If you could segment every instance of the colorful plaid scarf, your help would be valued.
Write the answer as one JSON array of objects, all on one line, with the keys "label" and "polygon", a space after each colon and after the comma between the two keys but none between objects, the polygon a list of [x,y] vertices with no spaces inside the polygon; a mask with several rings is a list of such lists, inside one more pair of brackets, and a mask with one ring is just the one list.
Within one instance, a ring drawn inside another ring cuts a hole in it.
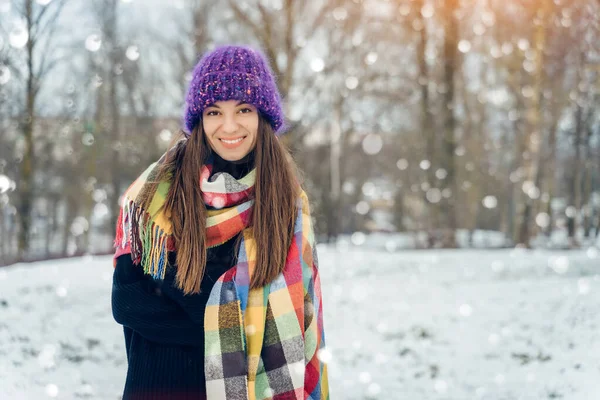
[{"label": "colorful plaid scarf", "polygon": [[[255,175],[254,170],[238,181],[226,173],[211,175],[210,163],[201,173],[201,186],[205,202],[222,209],[209,211],[207,234],[213,246],[242,231],[242,237],[236,264],[219,278],[210,293],[205,315],[205,373],[208,400],[277,400],[292,399],[329,400],[327,366],[321,359],[326,359],[320,277],[308,199],[304,190],[298,200],[294,236],[288,252],[284,271],[271,283],[261,288],[248,290],[256,260],[256,245],[250,220],[253,201],[251,197]],[[145,272],[160,280],[164,275],[167,251],[173,251],[170,224],[167,217],[160,212],[170,183],[161,183],[148,211],[139,209],[139,201],[144,198],[144,186],[154,178],[163,156],[158,162],[150,166],[126,192],[115,242],[117,249],[115,257],[130,251],[134,260],[142,264]],[[212,226],[214,236],[208,233]]]},{"label": "colorful plaid scarf", "polygon": [[[124,194],[118,220],[115,241],[116,252],[114,258],[130,252],[136,264],[141,264],[145,272],[157,279],[164,279],[168,251],[176,251],[172,234],[172,225],[163,208],[171,182],[160,182],[148,210],[142,210],[141,205],[147,197],[149,185],[156,182],[159,169],[166,157],[166,153],[156,162],[150,165],[134,182]],[[249,225],[251,220],[255,179],[256,173],[255,168],[239,180],[226,173],[217,173],[212,177],[212,158],[203,166],[200,176],[200,186],[205,204],[214,208],[207,210],[207,220],[206,231],[208,248],[215,247],[234,237]]]}]

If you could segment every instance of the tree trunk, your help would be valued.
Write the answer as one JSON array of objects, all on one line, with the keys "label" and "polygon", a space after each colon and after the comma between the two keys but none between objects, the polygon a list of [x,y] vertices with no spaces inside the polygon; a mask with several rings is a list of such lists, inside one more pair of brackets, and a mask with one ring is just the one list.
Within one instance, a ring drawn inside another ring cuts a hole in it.
[{"label": "tree trunk", "polygon": [[46,259],[51,255],[51,243],[53,235],[55,224],[56,215],[55,210],[56,212],[55,202],[52,195],[47,196],[48,203],[47,201],[48,206],[46,222],[45,236],[44,241],[45,250],[44,251]]},{"label": "tree trunk", "polygon": [[583,225],[584,233],[584,238],[589,240],[592,226],[592,213],[591,196],[592,176],[590,172],[589,162],[587,160],[585,163],[586,166],[584,171],[583,188],[583,199],[585,199],[585,203],[582,208]]},{"label": "tree trunk", "polygon": [[[418,82],[421,94],[420,101],[420,125],[423,136],[425,140],[425,157],[431,164],[430,168],[426,171],[426,180],[430,188],[434,188],[438,186],[436,180],[434,163],[436,162],[435,145],[437,141],[435,136],[434,125],[435,120],[432,112],[431,103],[429,92],[429,74],[426,55],[426,51],[428,39],[427,23],[422,16],[421,11],[423,6],[424,0],[417,0],[414,6],[414,21],[422,27],[418,33],[417,48],[416,54],[419,71]],[[439,204],[428,202],[427,204],[428,214],[427,229],[430,236],[439,224]],[[424,201],[427,201],[424,195]]]},{"label": "tree trunk", "polygon": [[21,173],[19,185],[19,190],[20,194],[18,211],[20,224],[18,246],[18,260],[24,260],[29,249],[30,243],[31,216],[34,194],[34,167],[35,153],[33,137],[33,131],[35,116],[36,85],[33,67],[33,49],[35,44],[31,30],[33,23],[33,0],[25,0],[25,14],[29,35],[29,39],[27,43],[27,72],[26,95],[26,107],[23,119],[21,123],[25,147],[21,167]]},{"label": "tree trunk", "polygon": [[582,179],[581,185],[582,195],[581,201],[582,205],[582,212],[584,235],[585,240],[589,238],[592,226],[592,207],[591,198],[593,178],[592,173],[593,162],[592,159],[592,145],[590,142],[593,132],[592,131],[590,118],[586,118],[585,129],[584,148]]},{"label": "tree trunk", "polygon": [[[513,157],[510,164],[508,173],[509,179],[509,187],[510,193],[507,216],[508,220],[508,231],[514,244],[519,242],[518,232],[519,228],[517,217],[521,214],[522,208],[521,199],[523,198],[520,186],[521,180],[520,176],[512,180],[511,175],[520,171],[524,163],[522,155],[525,148],[525,141],[523,138],[525,135],[522,128],[523,120],[517,119],[512,123],[513,133],[513,139],[515,144]],[[517,109],[523,109],[525,106],[520,95],[516,93],[516,105]],[[513,76],[517,73],[513,71],[509,76],[509,80],[514,79]]]},{"label": "tree trunk", "polygon": [[549,217],[548,220],[548,225],[544,230],[544,234],[546,237],[550,237],[554,226],[554,214],[552,208],[552,201],[554,198],[555,186],[556,142],[558,127],[558,119],[559,114],[558,110],[555,110],[555,117],[549,132],[548,149],[547,157],[543,167],[544,170],[547,170],[547,175],[546,179],[547,183],[548,202],[545,210]]},{"label": "tree trunk", "polygon": [[[82,248],[89,252],[90,249],[90,245],[94,228],[92,225],[92,219],[95,203],[93,194],[94,192],[94,187],[86,184],[81,190],[80,200],[82,213],[88,221],[88,231],[83,234],[83,239]],[[85,156],[83,175],[84,176],[78,179],[83,179],[91,184],[90,179],[97,176],[97,164],[98,150],[97,152],[98,141],[96,141],[90,146],[86,146],[81,150],[84,152]]]},{"label": "tree trunk", "polygon": [[120,114],[118,93],[117,89],[118,81],[118,76],[115,72],[115,67],[119,62],[120,57],[119,50],[117,43],[117,0],[110,0],[109,4],[104,28],[107,40],[111,47],[109,56],[110,62],[108,74],[109,74],[109,88],[108,99],[110,114],[111,145],[112,151],[111,170],[111,185],[112,189],[109,198],[110,220],[111,226],[115,226],[117,221],[119,210],[119,206],[118,201],[121,195],[121,175],[122,171],[120,158],[121,154]]},{"label": "tree trunk", "polygon": [[[597,212],[597,218],[595,222],[595,238],[599,238],[600,236],[600,209],[598,209]],[[596,151],[596,163],[597,169],[600,169],[600,151]],[[595,133],[598,136],[600,136],[600,127],[598,127]]]},{"label": "tree trunk", "polygon": [[444,201],[445,205],[446,233],[444,239],[444,247],[456,247],[456,235],[457,226],[456,205],[458,193],[455,160],[456,140],[455,142],[456,120],[454,113],[455,93],[455,73],[458,61],[457,49],[458,41],[458,22],[455,12],[458,7],[458,0],[445,0],[445,33],[443,50],[444,60],[444,76],[443,80],[447,90],[445,91],[444,96],[443,119],[444,123],[443,154],[444,165],[447,175],[443,185],[445,190],[450,190],[450,196]]},{"label": "tree trunk", "polygon": [[[192,31],[192,38],[194,46],[195,54],[197,56],[206,52],[208,43],[210,41],[208,25],[209,9],[209,3],[204,1],[195,1],[191,8],[192,24],[193,33]],[[192,63],[189,67],[193,67]],[[193,62],[196,62],[194,58]]]},{"label": "tree trunk", "polygon": [[567,214],[567,218],[568,234],[571,247],[578,247],[578,242],[576,237],[581,209],[581,179],[582,175],[581,166],[581,140],[583,128],[583,106],[579,103],[576,108],[575,121],[574,141],[573,144],[575,151],[574,160],[572,164],[573,168],[574,168],[569,190],[568,199],[569,197],[568,206],[573,208]]},{"label": "tree trunk", "polygon": [[[529,115],[529,133],[525,143],[527,149],[528,157],[525,163],[526,181],[533,183],[535,187],[539,189],[540,179],[539,169],[540,157],[540,151],[543,134],[543,125],[541,103],[543,96],[544,68],[544,55],[546,35],[546,27],[548,11],[548,2],[544,1],[538,10],[539,22],[535,30],[534,46],[536,67],[534,77],[534,94]],[[519,229],[518,242],[526,247],[530,247],[531,231],[533,219],[532,217],[535,199],[526,192],[523,212],[521,218],[521,225]]]},{"label": "tree trunk", "polygon": [[330,193],[332,206],[330,220],[331,226],[329,231],[332,238],[337,238],[339,231],[341,188],[341,158],[342,134],[340,122],[343,99],[339,98],[335,105],[332,131],[330,136],[331,140],[330,145],[330,185],[331,191]]},{"label": "tree trunk", "polygon": [[397,188],[394,196],[393,215],[393,221],[397,231],[402,232],[406,230],[403,222],[405,210],[404,197],[404,192],[402,188]]},{"label": "tree trunk", "polygon": [[71,237],[71,226],[74,220],[77,213],[76,201],[71,194],[68,194],[66,198],[66,213],[64,221],[62,236],[62,243],[61,256],[66,258],[69,254],[68,249],[69,240]]},{"label": "tree trunk", "polygon": [[8,264],[7,243],[9,239],[6,233],[5,220],[5,207],[0,202],[0,266]]}]

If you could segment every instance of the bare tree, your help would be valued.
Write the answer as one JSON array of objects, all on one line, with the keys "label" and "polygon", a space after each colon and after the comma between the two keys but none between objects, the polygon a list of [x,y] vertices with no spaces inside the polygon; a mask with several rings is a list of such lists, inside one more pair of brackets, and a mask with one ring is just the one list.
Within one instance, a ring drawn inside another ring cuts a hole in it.
[{"label": "bare tree", "polygon": [[[412,18],[412,26],[417,29],[416,36],[417,47],[416,58],[419,72],[418,77],[418,82],[420,89],[420,128],[423,134],[425,142],[425,151],[424,158],[431,163],[439,160],[437,156],[436,145],[435,119],[433,113],[433,106],[430,94],[430,84],[432,80],[426,54],[427,47],[430,40],[429,35],[429,29],[427,21],[423,15],[424,6],[427,4],[425,0],[418,0],[413,3]],[[436,227],[439,227],[439,208],[437,203],[429,202],[428,207],[428,229],[430,233],[430,240],[433,240],[433,232]],[[436,165],[431,165],[426,172],[428,186],[430,189],[437,188],[437,182],[435,174],[436,169]]]},{"label": "bare tree", "polygon": [[456,145],[456,118],[454,114],[455,102],[455,75],[459,61],[458,54],[458,29],[459,21],[456,15],[458,0],[446,0],[444,4],[444,40],[443,49],[444,67],[443,82],[445,86],[444,101],[444,106],[442,111],[444,128],[443,147],[441,158],[445,169],[447,173],[444,190],[449,190],[451,194],[445,203],[444,212],[447,231],[448,233],[445,238],[445,245],[449,247],[456,247],[455,233],[458,226],[456,214],[456,205],[458,193],[458,186],[456,180],[456,163],[455,159]]},{"label": "bare tree", "polygon": [[36,193],[34,186],[35,163],[34,128],[36,123],[38,96],[42,87],[50,72],[66,58],[57,54],[54,40],[56,31],[59,27],[58,21],[67,0],[58,0],[44,6],[40,5],[33,0],[20,0],[12,3],[17,13],[24,21],[21,34],[26,41],[23,51],[15,51],[7,56],[12,59],[15,66],[19,64],[18,60],[23,60],[26,68],[22,71],[13,71],[24,78],[25,83],[22,97],[24,105],[20,121],[20,128],[25,144],[19,179],[19,199],[18,204],[19,224],[18,259],[24,259],[27,255],[30,244],[31,214],[33,203]]},{"label": "bare tree", "polygon": [[[205,0],[186,0],[184,4],[184,18],[183,23],[177,25],[177,29],[181,30],[181,34],[176,36],[174,42],[167,41],[165,44],[165,49],[174,49],[175,56],[174,63],[175,65],[173,70],[175,75],[173,78],[178,85],[180,90],[180,98],[183,99],[189,82],[186,79],[200,56],[206,52],[214,39],[212,35],[211,25],[214,15],[214,8],[211,8],[212,3]],[[158,40],[159,43],[164,42],[164,38]],[[159,35],[155,35],[159,39]]]}]

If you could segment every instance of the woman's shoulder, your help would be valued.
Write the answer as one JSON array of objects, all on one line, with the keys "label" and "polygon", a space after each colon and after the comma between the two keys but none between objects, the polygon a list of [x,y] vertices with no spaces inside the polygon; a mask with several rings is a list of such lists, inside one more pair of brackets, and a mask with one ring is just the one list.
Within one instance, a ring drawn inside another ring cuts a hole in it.
[{"label": "woman's shoulder", "polygon": [[307,214],[310,215],[310,200],[308,195],[306,191],[301,187],[299,189],[299,194],[297,200],[297,205],[298,209],[301,209],[303,214]]}]

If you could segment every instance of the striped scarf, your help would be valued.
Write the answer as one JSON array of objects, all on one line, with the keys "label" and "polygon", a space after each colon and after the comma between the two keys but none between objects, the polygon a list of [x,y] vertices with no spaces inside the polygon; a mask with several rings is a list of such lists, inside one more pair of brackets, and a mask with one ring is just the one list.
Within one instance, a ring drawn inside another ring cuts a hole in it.
[{"label": "striped scarf", "polygon": [[[256,245],[251,224],[252,200],[255,170],[238,180],[225,173],[218,173],[211,177],[212,166],[208,162],[201,172],[200,178],[204,201],[218,209],[209,211],[207,223],[207,240],[210,246],[215,246],[242,232],[242,237],[236,264],[219,278],[209,296],[205,314],[205,368],[207,395],[208,400],[297,400],[301,399],[328,400],[329,396],[326,359],[320,277],[308,199],[304,190],[298,200],[294,234],[283,272],[271,283],[261,288],[249,290],[256,259]],[[122,254],[131,253],[132,259],[143,266],[145,272],[160,280],[164,275],[168,251],[174,251],[171,227],[168,217],[161,212],[169,186],[168,182],[160,183],[148,210],[142,210],[139,206],[144,197],[144,187],[155,178],[163,158],[152,165],[126,190],[117,228],[115,258]]]}]

